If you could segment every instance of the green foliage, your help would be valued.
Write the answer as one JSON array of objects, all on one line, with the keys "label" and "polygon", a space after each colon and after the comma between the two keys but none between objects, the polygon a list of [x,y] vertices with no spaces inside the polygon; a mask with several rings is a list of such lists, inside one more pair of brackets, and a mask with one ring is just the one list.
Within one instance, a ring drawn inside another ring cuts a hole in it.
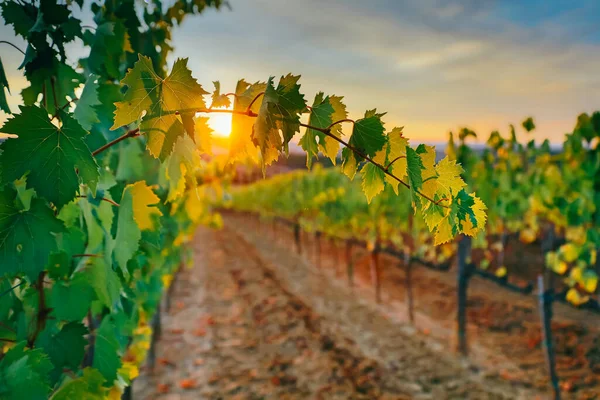
[{"label": "green foliage", "polygon": [[[20,94],[24,105],[2,125],[0,132],[19,136],[0,143],[0,289],[9,291],[0,301],[0,327],[16,345],[4,352],[0,362],[0,398],[71,398],[94,399],[119,393],[131,380],[130,372],[142,363],[149,341],[148,322],[160,304],[161,294],[187,256],[185,245],[199,223],[217,227],[220,221],[211,210],[212,200],[222,194],[224,180],[231,176],[231,163],[252,159],[265,167],[287,152],[290,140],[300,132],[309,163],[321,151],[335,163],[342,144],[342,171],[351,178],[361,169],[364,196],[354,186],[344,189],[341,174],[282,178],[288,189],[269,190],[269,206],[275,211],[305,220],[306,225],[331,218],[331,227],[361,226],[351,214],[360,209],[362,217],[371,221],[367,234],[380,238],[392,232],[390,225],[377,218],[377,209],[392,220],[407,219],[413,210],[431,222],[431,215],[444,221],[444,231],[435,230],[436,240],[447,241],[460,232],[472,234],[483,227],[485,207],[477,197],[458,191],[465,186],[455,165],[436,164],[432,147],[410,148],[399,127],[386,132],[382,113],[367,111],[361,119],[349,120],[342,97],[320,93],[308,108],[296,74],[251,84],[240,79],[232,102],[215,81],[209,109],[204,99],[210,94],[194,78],[185,58],[176,60],[169,71],[166,60],[171,51],[171,28],[208,7],[221,8],[225,1],[176,0],[167,7],[157,0],[140,3],[129,0],[90,4],[96,27],[84,29],[73,11],[75,3],[44,0],[35,5],[15,0],[7,0],[0,6],[4,19],[27,44],[21,67],[29,84]],[[232,106],[232,133],[229,156],[209,159],[211,131],[205,118],[196,115]],[[67,59],[65,46],[80,38],[88,53],[77,62]],[[8,81],[0,63],[0,109],[9,112],[6,96]],[[341,124],[352,123],[352,132],[345,141]],[[399,183],[412,187],[410,191],[398,192]],[[304,113],[310,113],[308,124],[300,122]],[[428,228],[423,218],[415,226]]]},{"label": "green foliage", "polygon": [[15,115],[4,124],[0,132],[14,134],[19,136],[19,140],[8,140],[2,147],[3,151],[0,155],[0,167],[3,182],[9,182],[19,179],[27,174],[27,187],[33,188],[39,196],[45,198],[59,208],[71,201],[80,190],[79,186],[80,182],[87,185],[94,194],[99,178],[99,168],[89,149],[83,140],[87,133],[74,118],[60,111],[62,126],[58,127],[54,125],[48,117],[47,111],[35,106],[23,106],[20,114]]}]

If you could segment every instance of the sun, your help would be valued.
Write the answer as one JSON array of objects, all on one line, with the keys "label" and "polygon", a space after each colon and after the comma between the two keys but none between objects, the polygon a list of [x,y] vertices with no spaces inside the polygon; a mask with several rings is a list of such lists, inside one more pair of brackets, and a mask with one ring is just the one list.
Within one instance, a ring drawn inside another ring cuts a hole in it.
[{"label": "sun", "polygon": [[232,115],[228,113],[214,113],[209,116],[208,124],[213,131],[215,136],[224,137],[229,137],[231,133],[232,125]]}]

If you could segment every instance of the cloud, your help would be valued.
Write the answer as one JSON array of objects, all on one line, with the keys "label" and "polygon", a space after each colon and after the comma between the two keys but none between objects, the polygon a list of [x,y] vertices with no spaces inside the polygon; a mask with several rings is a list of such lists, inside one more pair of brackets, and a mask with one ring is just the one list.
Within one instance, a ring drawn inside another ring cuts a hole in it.
[{"label": "cloud", "polygon": [[404,126],[408,135],[429,140],[444,140],[448,130],[466,124],[482,131],[482,136],[493,129],[500,129],[533,114],[539,127],[537,137],[560,141],[563,133],[571,129],[579,112],[600,110],[600,35],[597,20],[600,15],[600,3],[595,0],[568,1],[522,0],[370,0],[231,0],[233,11],[209,11],[197,18],[189,18],[174,31],[175,57],[188,57],[195,76],[207,87],[212,87],[211,81],[219,79],[226,90],[233,90],[237,79],[262,80],[290,72],[303,74],[301,82],[309,100],[319,90],[344,96],[352,116],[358,117],[367,109],[376,107],[387,112],[387,126]]}]

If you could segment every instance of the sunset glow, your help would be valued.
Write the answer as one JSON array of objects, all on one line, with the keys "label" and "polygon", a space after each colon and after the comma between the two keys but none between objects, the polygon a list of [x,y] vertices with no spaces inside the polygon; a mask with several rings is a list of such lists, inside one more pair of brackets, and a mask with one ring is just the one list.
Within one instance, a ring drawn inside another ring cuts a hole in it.
[{"label": "sunset glow", "polygon": [[225,113],[214,113],[210,114],[208,122],[209,126],[213,129],[215,136],[224,137],[229,137],[231,133],[232,122],[232,118],[231,114]]}]

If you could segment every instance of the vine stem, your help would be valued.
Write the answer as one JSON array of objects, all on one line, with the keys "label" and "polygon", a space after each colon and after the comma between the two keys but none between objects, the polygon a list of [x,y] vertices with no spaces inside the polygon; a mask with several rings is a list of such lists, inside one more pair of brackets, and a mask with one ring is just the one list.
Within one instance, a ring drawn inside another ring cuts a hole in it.
[{"label": "vine stem", "polygon": [[95,258],[99,258],[103,256],[95,254],[75,254],[71,256],[73,257],[72,258],[89,257]]},{"label": "vine stem", "polygon": [[[302,123],[299,123],[300,126],[318,131],[332,138],[344,146],[360,156],[378,168],[390,177],[409,189],[412,187],[407,183],[388,171],[389,165],[386,167],[376,161],[349,143],[331,133],[331,128],[336,125],[346,122],[356,123],[351,119],[343,119],[332,123],[327,128],[318,127]],[[186,109],[175,111],[166,111],[160,115],[174,114],[178,115],[182,113],[210,113],[217,112],[244,115],[251,117],[256,117],[259,115],[251,110],[252,104],[265,92],[261,92],[256,96],[245,111],[225,109],[212,109],[208,108],[190,109]],[[124,135],[105,145],[92,153],[94,156],[127,138],[132,137],[139,136],[139,128],[128,132]],[[430,197],[416,190],[417,194],[429,201],[437,205],[439,204]],[[448,208],[448,206],[441,205],[444,208]]]},{"label": "vine stem", "polygon": [[16,333],[15,329],[14,329],[6,324],[1,322],[0,321],[0,326],[1,326],[10,331],[14,333]]},{"label": "vine stem", "polygon": [[386,170],[390,170],[389,169],[392,165],[393,164],[400,159],[405,158],[407,157],[405,156],[399,156],[397,157],[390,162],[385,168]]},{"label": "vine stem", "polygon": [[52,118],[54,119],[58,118],[59,114],[59,112],[64,110],[65,109],[70,105],[77,102],[79,100],[76,96],[72,99],[67,101],[62,107],[58,108],[56,112],[53,116]]},{"label": "vine stem", "polygon": [[250,111],[253,105],[257,100],[257,99],[265,94],[264,90],[263,92],[258,93],[248,106],[246,111]]},{"label": "vine stem", "polygon": [[52,76],[50,81],[51,83],[51,87],[53,98],[54,103],[54,107],[56,111],[56,115],[58,116],[60,110],[58,104],[57,95],[55,85],[55,78],[56,77]]},{"label": "vine stem", "polygon": [[1,42],[0,40],[0,44],[7,44],[11,46],[20,52],[24,55],[26,55],[25,51],[24,51],[17,46],[11,42],[3,40]]},{"label": "vine stem", "polygon": [[[113,205],[114,206],[119,207],[120,205],[112,200],[110,200],[112,199],[102,198],[99,200],[107,202]],[[87,196],[84,195],[80,195],[76,197],[79,198],[87,199]]]},{"label": "vine stem", "polygon": [[135,137],[140,135],[139,131],[141,129],[137,128],[127,132],[123,135],[116,139],[102,146],[93,152],[92,155],[95,157],[99,154],[111,147],[124,140],[131,137]]},{"label": "vine stem", "polygon": [[[384,173],[404,186],[408,189],[412,188],[410,185],[388,171],[388,169],[374,160],[366,154],[359,150],[355,147],[342,139],[336,136],[330,132],[330,128],[320,128],[301,123],[300,122],[300,126],[319,131],[337,141],[341,144],[353,151],[360,156],[384,172]],[[433,203],[437,203],[428,196],[418,191],[416,191],[419,195]],[[339,122],[345,122],[349,120],[343,120]]]},{"label": "vine stem", "polygon": [[9,293],[20,286],[24,284],[25,282],[23,279],[22,281],[8,289],[1,293],[0,294],[0,298]]},{"label": "vine stem", "polygon": [[33,348],[36,340],[38,336],[45,327],[47,317],[50,310],[46,306],[46,301],[44,287],[44,279],[47,271],[42,271],[39,275],[36,283],[35,288],[38,293],[38,311],[36,319],[36,326],[35,330],[27,342],[29,347]]}]

